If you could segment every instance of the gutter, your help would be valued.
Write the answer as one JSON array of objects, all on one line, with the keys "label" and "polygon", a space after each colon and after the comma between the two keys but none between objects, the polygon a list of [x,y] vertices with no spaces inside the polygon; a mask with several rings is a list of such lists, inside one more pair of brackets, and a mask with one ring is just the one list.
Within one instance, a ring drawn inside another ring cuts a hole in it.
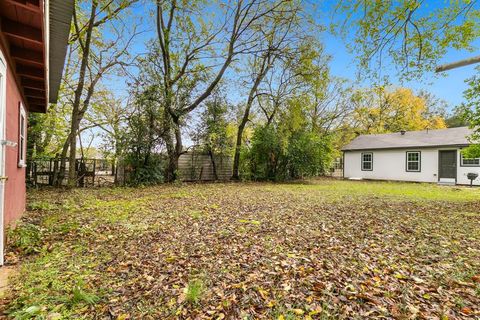
[{"label": "gutter", "polygon": [[452,145],[444,145],[424,146],[418,145],[395,147],[390,147],[370,148],[349,149],[345,148],[341,149],[342,152],[359,151],[380,150],[397,150],[402,149],[421,148],[425,149],[444,148],[451,148],[453,147],[458,148],[462,148],[470,146],[472,144],[456,144]]},{"label": "gutter", "polygon": [[44,41],[45,51],[45,76],[46,80],[45,87],[46,98],[45,113],[48,109],[48,106],[50,98],[50,57],[50,24],[50,19],[49,0],[44,0],[44,35],[45,43]]}]

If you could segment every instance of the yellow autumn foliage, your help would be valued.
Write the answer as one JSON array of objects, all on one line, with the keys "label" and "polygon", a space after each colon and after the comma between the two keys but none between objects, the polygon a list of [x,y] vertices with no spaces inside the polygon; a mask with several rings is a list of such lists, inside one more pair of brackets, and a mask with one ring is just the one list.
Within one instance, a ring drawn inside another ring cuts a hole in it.
[{"label": "yellow autumn foliage", "polygon": [[378,133],[397,132],[402,130],[413,131],[418,130],[447,128],[444,118],[438,115],[432,114],[428,107],[425,99],[419,96],[415,95],[411,89],[404,88],[400,88],[393,91],[389,91],[383,88],[375,90],[376,97],[367,102],[371,104],[361,104],[354,110],[354,119],[360,129],[365,133]]}]

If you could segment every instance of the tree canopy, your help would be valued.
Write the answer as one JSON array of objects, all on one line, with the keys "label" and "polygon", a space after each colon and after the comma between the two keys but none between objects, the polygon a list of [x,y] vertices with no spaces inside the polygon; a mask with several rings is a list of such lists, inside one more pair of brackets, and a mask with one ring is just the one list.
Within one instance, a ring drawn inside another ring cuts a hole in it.
[{"label": "tree canopy", "polygon": [[[478,23],[479,9],[475,0],[436,4],[418,0],[392,1],[341,1],[330,7],[335,18],[331,29],[345,36],[350,48],[356,55],[355,63],[363,76],[374,77],[376,81],[361,81],[336,77],[331,70],[332,57],[327,54],[321,35],[327,28],[315,19],[317,7],[308,1],[272,0],[199,1],[157,0],[151,2],[82,0],[76,4],[66,65],[59,102],[45,115],[31,115],[29,153],[31,157],[59,157],[61,166],[54,179],[60,186],[67,176],[70,184],[75,184],[75,168],[66,164],[94,151],[130,170],[133,182],[143,184],[176,180],[180,155],[192,149],[209,155],[213,166],[218,156],[232,158],[232,179],[252,178],[276,180],[298,178],[327,172],[345,144],[360,134],[432,129],[466,124],[478,125],[478,79],[472,78],[466,96],[469,102],[450,115],[446,103],[426,91],[417,91],[397,83],[382,84],[382,76],[388,72],[384,65],[393,66],[399,79],[406,80],[419,77],[435,68],[438,60],[450,49],[472,49],[472,43],[479,35]],[[144,17],[154,29],[143,35],[132,18],[147,10],[151,14]],[[122,96],[117,96],[111,84],[126,79],[127,86]],[[139,49],[132,44],[141,38],[144,51],[136,55]],[[462,110],[470,110],[467,117]]]}]

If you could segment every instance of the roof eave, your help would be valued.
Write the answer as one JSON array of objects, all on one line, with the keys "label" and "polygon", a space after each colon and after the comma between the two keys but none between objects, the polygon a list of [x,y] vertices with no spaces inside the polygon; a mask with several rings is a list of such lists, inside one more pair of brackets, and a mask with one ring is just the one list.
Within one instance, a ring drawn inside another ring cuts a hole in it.
[{"label": "roof eave", "polygon": [[363,151],[378,150],[407,149],[411,149],[415,148],[419,149],[420,148],[424,149],[441,148],[450,148],[454,147],[458,148],[461,147],[467,147],[471,145],[472,144],[451,144],[447,145],[442,145],[422,146],[399,146],[391,147],[371,148],[358,148],[360,149],[342,148],[341,150],[342,152],[353,151]]},{"label": "roof eave", "polygon": [[47,50],[49,51],[48,59],[49,87],[49,103],[57,103],[59,91],[68,45],[68,38],[69,38],[71,22],[74,8],[74,0],[49,0],[49,46]]}]

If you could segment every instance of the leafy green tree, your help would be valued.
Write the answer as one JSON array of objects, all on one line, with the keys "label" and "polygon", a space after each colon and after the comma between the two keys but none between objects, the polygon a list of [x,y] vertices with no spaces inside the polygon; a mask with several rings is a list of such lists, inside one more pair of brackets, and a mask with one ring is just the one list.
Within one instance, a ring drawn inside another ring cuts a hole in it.
[{"label": "leafy green tree", "polygon": [[287,150],[287,170],[291,178],[300,178],[318,176],[327,172],[333,160],[333,150],[330,136],[321,136],[313,132],[306,130],[299,130],[301,131],[294,132],[290,138]]},{"label": "leafy green tree", "polygon": [[[127,132],[127,125],[133,111],[132,103],[115,98],[111,92],[107,90],[98,89],[96,94],[92,99],[90,111],[85,116],[85,127],[93,127],[97,133],[96,138],[101,139],[100,147],[101,155],[104,159],[110,160],[115,168],[117,169],[118,161],[123,158],[125,150],[125,140]],[[79,142],[83,141],[80,137]]]},{"label": "leafy green tree", "polygon": [[230,155],[232,151],[233,142],[230,136],[229,138],[228,129],[229,123],[227,119],[228,104],[225,99],[220,97],[218,94],[214,94],[211,99],[207,100],[204,105],[204,109],[199,118],[200,121],[193,138],[200,146],[200,150],[206,152],[209,156],[212,164],[214,179],[218,181],[217,166],[217,158],[222,158]]},{"label": "leafy green tree", "polygon": [[126,131],[121,140],[123,150],[123,165],[130,174],[129,174],[127,183],[135,185],[142,184],[152,184],[164,181],[164,161],[160,152],[163,141],[164,130],[163,123],[163,113],[157,104],[158,92],[155,86],[144,88],[137,86],[133,87],[139,90],[133,90],[134,98],[131,112],[127,118]]},{"label": "leafy green tree", "polygon": [[450,128],[459,127],[469,126],[469,122],[466,116],[465,110],[465,106],[461,105],[456,107],[451,114],[447,115],[445,119],[446,126]]},{"label": "leafy green tree", "polygon": [[441,1],[403,0],[399,1],[389,0],[380,1],[374,0],[357,0],[353,1],[338,1],[336,7],[336,12],[341,14],[334,26],[346,37],[350,39],[353,32],[353,42],[348,43],[351,51],[356,53],[360,71],[363,75],[384,76],[383,72],[386,62],[392,62],[401,78],[410,79],[414,77],[419,78],[426,72],[435,70],[439,60],[445,55],[450,48],[474,50],[472,43],[480,34],[480,26],[478,22],[480,17],[480,4],[476,1]]},{"label": "leafy green tree", "polygon": [[[227,70],[236,59],[243,55],[247,55],[259,52],[257,47],[266,41],[268,35],[260,31],[265,22],[273,16],[281,20],[281,16],[288,15],[289,0],[272,0],[232,1],[225,5],[218,6],[218,10],[211,10],[211,3],[204,1],[178,1],[174,0],[164,1],[156,0],[156,19],[158,58],[156,65],[162,78],[158,83],[158,89],[161,94],[164,113],[165,144],[168,155],[168,163],[166,173],[166,181],[175,181],[178,164],[178,159],[183,150],[181,127],[182,121],[204,101],[210,96],[224,76]],[[187,97],[181,94],[187,92]]]},{"label": "leafy green tree", "polygon": [[248,154],[245,158],[249,165],[247,172],[247,177],[260,180],[281,180],[302,178],[315,176],[323,174],[331,165],[334,153],[331,133],[320,133],[316,130],[312,130],[312,122],[304,103],[298,99],[292,99],[287,102],[287,106],[279,111],[278,121],[258,125],[255,129]]},{"label": "leafy green tree", "polygon": [[255,129],[252,139],[251,147],[248,153],[249,169],[249,177],[255,180],[279,180],[281,166],[284,156],[285,151],[280,140],[277,130],[272,126],[260,126]]},{"label": "leafy green tree", "polygon": [[242,115],[238,124],[237,135],[233,165],[232,179],[239,179],[240,150],[242,149],[243,133],[250,119],[253,107],[256,101],[267,120],[268,126],[277,114],[279,109],[286,99],[296,91],[301,84],[299,80],[302,77],[306,78],[321,75],[318,69],[308,67],[317,67],[311,62],[321,56],[321,46],[311,35],[304,33],[304,24],[308,24],[308,19],[298,19],[305,13],[302,6],[295,3],[290,8],[289,14],[282,14],[281,19],[275,17],[267,20],[262,32],[268,35],[260,54],[256,55],[247,64],[248,93]]},{"label": "leafy green tree", "polygon": [[27,147],[28,159],[52,158],[61,151],[64,142],[66,137],[65,133],[68,125],[66,114],[60,104],[50,106],[46,114],[30,113],[28,117],[28,134]]},{"label": "leafy green tree", "polygon": [[460,107],[463,112],[463,116],[465,120],[469,123],[470,127],[474,129],[474,133],[470,139],[474,144],[467,148],[463,150],[464,157],[469,158],[480,158],[480,74],[475,75],[475,76],[467,80],[469,87],[464,93],[467,102]]}]

